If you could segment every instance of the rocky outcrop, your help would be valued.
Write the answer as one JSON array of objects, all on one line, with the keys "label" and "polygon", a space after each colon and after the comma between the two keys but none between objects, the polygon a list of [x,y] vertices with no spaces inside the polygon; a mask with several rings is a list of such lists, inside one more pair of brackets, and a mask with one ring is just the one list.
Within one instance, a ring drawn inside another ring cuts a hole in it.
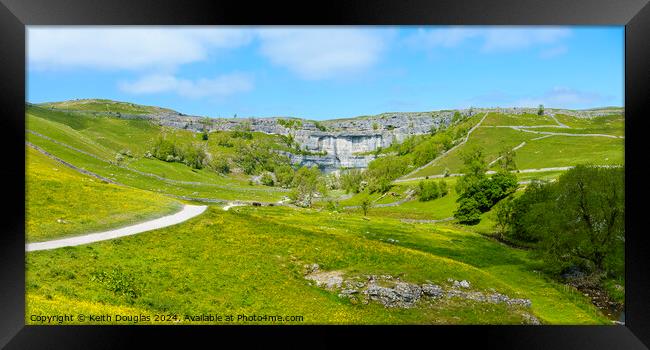
[{"label": "rocky outcrop", "polygon": [[[456,298],[482,303],[503,304],[514,307],[528,309],[533,305],[529,299],[513,298],[493,290],[489,293],[472,290],[471,283],[465,280],[459,281],[449,278],[447,287],[428,282],[419,285],[402,280],[401,278],[389,275],[378,275],[346,276],[340,271],[323,271],[318,264],[304,265],[305,271],[305,278],[319,287],[337,293],[339,298],[349,299],[353,304],[367,304],[371,302],[377,302],[388,308],[412,308],[420,305],[426,307],[427,303],[419,304],[420,300],[434,303],[441,298]],[[540,324],[539,320],[525,311],[522,315],[527,324]]]},{"label": "rocky outcrop", "polygon": [[[425,112],[396,112],[356,118],[330,120],[319,122],[296,118],[283,117],[261,118],[211,118],[187,115],[170,110],[164,109],[148,114],[126,114],[115,112],[91,112],[69,111],[67,112],[110,116],[124,118],[144,118],[149,119],[160,125],[199,132],[204,130],[213,131],[227,131],[245,128],[255,132],[282,135],[292,135],[295,141],[304,152],[287,154],[294,163],[307,166],[315,165],[327,172],[343,168],[365,168],[375,157],[372,152],[403,140],[410,136],[424,134],[451,124],[457,111],[464,118],[489,111],[510,114],[537,113],[537,108],[477,108],[472,109]],[[575,111],[555,109],[547,109],[547,114],[564,114],[581,117],[592,117],[620,112],[620,110],[589,110]]]}]

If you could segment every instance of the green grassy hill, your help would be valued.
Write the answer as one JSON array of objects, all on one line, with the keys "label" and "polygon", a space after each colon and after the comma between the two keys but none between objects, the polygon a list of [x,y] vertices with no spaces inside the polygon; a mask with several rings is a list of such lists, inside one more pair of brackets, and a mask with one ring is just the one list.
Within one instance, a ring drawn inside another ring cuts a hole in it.
[{"label": "green grassy hill", "polygon": [[26,237],[28,242],[34,242],[117,227],[165,215],[181,209],[180,202],[153,192],[113,185],[80,173],[47,157],[34,149],[28,148],[26,154]]},{"label": "green grassy hill", "polygon": [[79,99],[73,100],[59,102],[43,103],[38,105],[47,108],[75,111],[98,112],[106,112],[130,114],[138,115],[139,114],[147,114],[163,112],[174,112],[173,110],[157,107],[140,105],[126,102],[122,102],[105,99]]},{"label": "green grassy hill", "polygon": [[[530,312],[544,323],[577,324],[594,324],[607,323],[582,295],[534,273],[534,262],[526,252],[512,249],[462,229],[413,224],[406,225],[398,220],[387,218],[364,220],[361,216],[286,208],[234,208],[226,212],[214,206],[207,214],[181,225],[93,245],[30,253],[28,257],[28,313],[37,310],[61,311],[76,303],[103,312],[128,307],[147,314],[239,314],[304,315],[306,324],[390,323],[485,324],[494,323],[517,324],[523,322],[523,313]],[[356,304],[312,284],[304,278],[304,265],[315,263],[326,271],[341,271],[345,276],[386,275],[401,276],[402,280],[414,283],[432,282],[441,285],[449,285],[448,278],[471,281],[472,290],[488,292],[492,289],[510,296],[528,298],[532,301],[532,309],[483,303],[451,298],[432,305],[423,302],[410,309],[388,309],[376,303]],[[114,274],[125,281],[134,293],[126,295],[92,279],[92,275],[115,270],[122,271]]]},{"label": "green grassy hill", "polygon": [[[453,221],[425,222],[450,218],[456,208],[455,177],[424,180],[448,183],[448,195],[422,202],[412,195],[420,180],[395,183],[386,194],[369,194],[373,204],[365,217],[358,207],[367,194],[345,194],[340,188],[317,200],[313,209],[277,205],[291,190],[251,183],[251,177],[265,172],[267,152],[249,153],[261,168],[246,174],[238,158],[250,149],[287,150],[292,148],[281,136],[258,133],[213,132],[205,141],[199,133],[162,127],[146,119],[121,119],[93,112],[150,113],[163,109],[104,100],[81,100],[27,106],[26,141],[78,168],[110,180],[114,185],[74,170],[27,146],[27,241],[38,241],[126,225],[177,210],[183,201],[195,199],[272,202],[274,206],[223,207],[223,203],[210,203],[206,213],[177,225],[132,236],[68,248],[30,252],[26,258],[27,315],[36,313],[59,314],[67,313],[142,315],[178,315],[181,319],[168,322],[138,321],[138,324],[188,324],[183,315],[219,314],[302,315],[304,324],[529,324],[533,318],[544,324],[610,324],[610,320],[581,293],[539,272],[541,262],[531,251],[514,248],[485,236],[493,230],[494,213],[485,213],[479,226],[460,226]],[[495,159],[501,149],[527,143],[516,152],[519,169],[571,165],[581,162],[621,165],[623,138],[546,135],[503,127],[508,125],[533,126],[557,124],[553,118],[533,115],[488,114],[463,145],[462,139],[484,116],[478,115],[459,121],[443,133],[411,138],[412,145],[395,145],[380,152],[411,161],[426,153],[424,145],[440,151],[458,145],[445,156],[408,178],[439,174],[446,168],[454,172],[461,170],[460,152],[471,147],[483,147],[489,160]],[[454,280],[472,283],[466,292],[486,295],[493,293],[530,300],[531,306],[487,302],[454,295],[433,300],[423,298],[410,307],[386,307],[375,301],[366,302],[358,293],[354,298],[341,297],[340,290],[328,290],[308,279],[306,266],[317,264],[321,271],[355,281],[368,281],[368,276],[385,276],[407,284],[435,284],[450,291]],[[207,166],[198,169],[178,161],[165,161],[148,155],[161,137],[180,148],[200,145],[213,157],[222,157],[231,168],[225,175]],[[623,120],[614,116],[589,120],[557,115],[557,119],[569,128],[547,128],[562,132],[603,133],[621,137]],[[559,176],[560,170],[519,174],[518,181]],[[134,324],[133,319],[109,323]]]},{"label": "green grassy hill", "polygon": [[463,152],[481,147],[488,162],[496,160],[502,150],[515,148],[515,163],[519,169],[534,169],[573,166],[579,164],[608,165],[624,165],[624,120],[621,114],[590,118],[581,118],[558,114],[556,118],[560,125],[552,117],[528,114],[518,115],[506,115],[490,112],[483,122],[471,135],[465,144],[444,155],[438,157],[427,166],[409,173],[403,178],[410,179],[443,174],[447,170],[451,173],[461,173]]}]

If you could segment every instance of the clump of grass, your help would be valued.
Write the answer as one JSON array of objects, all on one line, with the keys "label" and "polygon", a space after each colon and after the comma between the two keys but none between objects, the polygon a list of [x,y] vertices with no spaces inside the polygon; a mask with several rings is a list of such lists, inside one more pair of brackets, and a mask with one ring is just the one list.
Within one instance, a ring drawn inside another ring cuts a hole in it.
[{"label": "clump of grass", "polygon": [[135,284],[135,278],[119,269],[113,269],[109,272],[103,271],[95,272],[91,274],[91,281],[103,284],[106,289],[117,295],[120,295],[135,299],[139,294]]}]

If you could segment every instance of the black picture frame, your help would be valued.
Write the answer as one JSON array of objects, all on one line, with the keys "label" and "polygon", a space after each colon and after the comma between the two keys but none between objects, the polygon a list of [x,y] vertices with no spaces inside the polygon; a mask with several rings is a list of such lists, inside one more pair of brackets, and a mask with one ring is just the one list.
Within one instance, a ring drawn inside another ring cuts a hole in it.
[{"label": "black picture frame", "polygon": [[[226,1],[115,0],[0,0],[0,124],[3,162],[1,166],[4,228],[0,234],[0,345],[10,349],[43,348],[130,348],[135,342],[172,344],[179,341],[189,347],[199,338],[209,341],[210,347],[221,347],[228,340],[237,342],[235,346],[278,344],[285,347],[340,347],[354,343],[386,345],[423,341],[424,346],[434,348],[450,344],[455,348],[473,346],[521,349],[643,349],[650,345],[650,281],[647,249],[650,245],[650,236],[644,228],[645,198],[649,198],[643,167],[647,145],[643,133],[647,128],[649,115],[644,113],[645,102],[650,96],[650,7],[647,0],[545,0],[504,0],[496,1],[474,0],[439,1],[414,0],[392,1],[331,1],[295,3]],[[273,326],[191,326],[169,327],[141,326],[25,326],[25,274],[24,205],[25,164],[24,151],[26,74],[25,67],[25,25],[161,25],[165,24],[181,25],[328,24],[338,25],[457,24],[507,25],[625,25],[625,118],[626,210],[626,295],[625,326],[310,326],[277,327]]]}]

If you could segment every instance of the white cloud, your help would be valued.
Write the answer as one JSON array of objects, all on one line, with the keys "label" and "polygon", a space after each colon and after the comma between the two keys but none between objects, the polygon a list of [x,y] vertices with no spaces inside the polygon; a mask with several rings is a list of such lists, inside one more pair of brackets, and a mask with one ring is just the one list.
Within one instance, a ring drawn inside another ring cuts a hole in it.
[{"label": "white cloud", "polygon": [[488,53],[518,50],[538,46],[546,46],[556,44],[570,36],[571,32],[569,29],[557,27],[558,28],[542,27],[538,28],[530,27],[481,27],[463,26],[461,27],[454,26],[450,27],[433,29],[420,29],[414,34],[406,39],[407,43],[413,46],[423,47],[431,49],[436,48],[454,48],[471,41],[476,41],[480,51]]},{"label": "white cloud", "polygon": [[253,89],[253,80],[250,75],[242,73],[232,73],[209,79],[203,78],[195,80],[185,79],[181,79],[171,75],[150,75],[133,82],[121,82],[118,87],[123,91],[134,94],[149,94],[169,92],[175,93],[184,97],[195,98],[212,97],[221,98],[230,96],[239,93],[247,92]]},{"label": "white cloud", "polygon": [[471,106],[480,107],[536,107],[541,104],[550,108],[584,108],[599,107],[614,103],[615,105],[614,97],[594,92],[578,90],[566,87],[558,86],[538,95],[523,96],[510,94],[499,91],[495,91],[468,99],[461,103],[461,107],[467,107]]},{"label": "white cloud", "polygon": [[574,108],[591,107],[602,106],[611,100],[611,96],[605,96],[598,93],[575,90],[567,87],[555,87],[540,96],[520,99],[514,103],[515,106],[526,107],[536,106],[540,104],[551,107]]},{"label": "white cloud", "polygon": [[385,47],[384,38],[377,33],[362,29],[337,28],[297,29],[263,29],[258,32],[261,43],[261,53],[274,64],[285,67],[305,79],[311,80],[335,78],[365,70],[375,64],[378,60]]},{"label": "white cloud", "polygon": [[27,31],[28,41],[28,58],[32,67],[38,69],[87,68],[112,69],[126,69],[130,70],[163,68],[172,69],[179,65],[205,60],[210,49],[225,49],[243,45],[251,41],[251,32],[232,28],[221,28],[217,30],[206,30],[206,28],[190,28],[186,27],[164,28],[147,27],[143,28],[131,27],[50,27],[30,26]]}]

